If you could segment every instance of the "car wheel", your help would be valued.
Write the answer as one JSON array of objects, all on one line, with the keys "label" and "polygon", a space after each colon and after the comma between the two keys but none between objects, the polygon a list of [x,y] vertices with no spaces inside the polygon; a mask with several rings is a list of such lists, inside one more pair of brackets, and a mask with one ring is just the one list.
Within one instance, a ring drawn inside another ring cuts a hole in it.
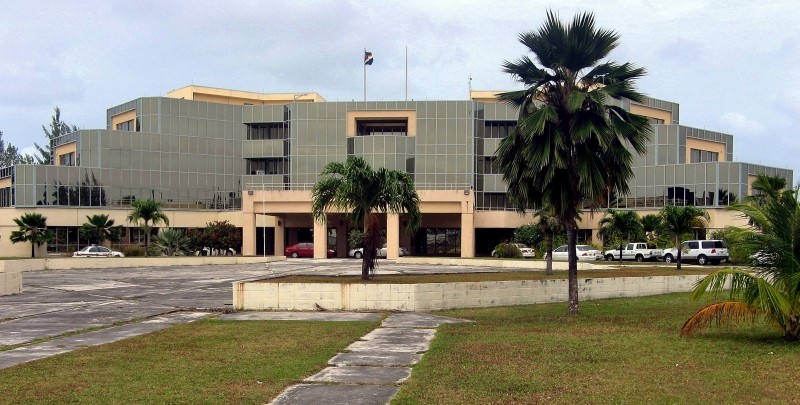
[{"label": "car wheel", "polygon": [[298,258],[299,256],[297,252],[292,252],[291,257],[294,258]]},{"label": "car wheel", "polygon": [[636,261],[639,262],[643,262],[644,260],[644,259],[643,255],[637,255],[636,257]]},{"label": "car wheel", "polygon": [[612,261],[614,260],[614,256],[612,254],[608,254],[605,256],[605,260],[608,261]]},{"label": "car wheel", "polygon": [[708,264],[708,260],[706,256],[704,255],[700,255],[697,258],[697,260],[698,264],[703,265],[704,265]]},{"label": "car wheel", "polygon": [[664,256],[664,261],[667,263],[672,263],[673,261],[673,256],[669,254],[668,254]]},{"label": "car wheel", "polygon": [[354,256],[357,259],[361,259],[363,256],[364,255],[360,252],[356,252],[355,251]]}]

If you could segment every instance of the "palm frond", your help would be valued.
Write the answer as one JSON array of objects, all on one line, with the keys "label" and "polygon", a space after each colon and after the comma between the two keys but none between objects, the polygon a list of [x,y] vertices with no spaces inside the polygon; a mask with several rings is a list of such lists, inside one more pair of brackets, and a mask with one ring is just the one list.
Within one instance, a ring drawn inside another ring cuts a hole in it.
[{"label": "palm frond", "polygon": [[733,322],[735,323],[747,321],[753,322],[763,315],[759,309],[748,306],[747,304],[735,301],[727,301],[709,305],[701,309],[686,321],[682,327],[680,333],[681,336],[689,336],[695,333],[699,330],[704,329],[710,326],[712,322],[719,324],[726,322]]}]

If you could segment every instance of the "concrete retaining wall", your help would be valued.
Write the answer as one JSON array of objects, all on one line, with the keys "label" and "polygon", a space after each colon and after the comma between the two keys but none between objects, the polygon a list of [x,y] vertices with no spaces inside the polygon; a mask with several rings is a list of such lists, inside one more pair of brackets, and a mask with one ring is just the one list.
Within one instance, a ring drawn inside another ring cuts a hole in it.
[{"label": "concrete retaining wall", "polygon": [[21,293],[22,287],[22,277],[20,272],[16,271],[8,272],[0,270],[0,296],[7,295],[17,294]]},{"label": "concrete retaining wall", "polygon": [[[233,282],[233,306],[238,310],[317,310],[321,307],[330,310],[366,310],[427,311],[447,309],[518,305],[557,302],[566,302],[568,298],[568,281],[564,279],[554,280],[535,280],[416,284],[362,284],[310,283],[278,283],[262,281]],[[581,300],[586,300],[621,297],[633,297],[690,291],[703,275],[628,277],[579,279],[579,296]]]},{"label": "concrete retaining wall", "polygon": [[[396,259],[396,263],[407,264],[428,264],[454,266],[469,266],[490,267],[509,268],[532,269],[545,269],[546,265],[546,261],[529,259],[523,260],[511,260],[476,258],[454,258],[432,257],[417,257],[407,256]],[[594,269],[596,261],[577,261],[578,270]],[[564,261],[553,261],[553,270],[568,270],[568,262]]]}]

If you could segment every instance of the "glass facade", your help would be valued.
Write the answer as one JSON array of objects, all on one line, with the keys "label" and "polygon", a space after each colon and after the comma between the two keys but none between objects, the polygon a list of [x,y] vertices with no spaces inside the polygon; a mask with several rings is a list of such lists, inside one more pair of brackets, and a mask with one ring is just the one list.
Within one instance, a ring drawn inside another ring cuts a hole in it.
[{"label": "glass facade", "polygon": [[[0,206],[128,206],[133,200],[151,198],[162,202],[165,208],[211,210],[239,210],[242,189],[310,189],[327,163],[345,160],[348,155],[360,155],[374,166],[411,172],[418,189],[474,190],[477,211],[513,210],[493,156],[501,139],[513,130],[518,112],[507,104],[470,101],[330,102],[292,103],[281,105],[236,105],[146,96],[107,110],[108,129],[84,130],[55,139],[56,147],[75,142],[76,152],[66,151],[60,166],[24,165],[0,170],[0,179],[11,177],[14,186],[0,189]],[[746,196],[752,175],[762,173],[793,178],[790,170],[733,162],[733,136],[678,125],[678,105],[649,98],[642,108],[654,108],[671,116],[669,124],[661,118],[652,119],[653,133],[645,155],[635,156],[629,194],[608,196],[606,205],[611,208],[660,208],[667,204],[723,207]],[[700,146],[711,143],[722,148],[717,150],[705,150]],[[631,108],[631,102],[619,102],[624,108]]]}]

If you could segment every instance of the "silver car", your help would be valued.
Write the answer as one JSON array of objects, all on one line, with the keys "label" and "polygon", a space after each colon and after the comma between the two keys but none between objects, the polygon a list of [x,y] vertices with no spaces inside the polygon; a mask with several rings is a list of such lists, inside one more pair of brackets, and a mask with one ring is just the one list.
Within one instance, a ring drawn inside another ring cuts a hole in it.
[{"label": "silver car", "polygon": [[[601,260],[603,257],[601,252],[588,245],[576,245],[576,254],[578,260]],[[568,261],[568,245],[563,245],[553,250],[553,260],[559,260]]]},{"label": "silver car", "polygon": [[[353,257],[359,259],[363,257],[363,248],[356,248],[358,249],[353,249],[348,252],[348,257]],[[383,244],[381,248],[377,249],[377,257],[387,257],[388,247],[387,249],[387,244]],[[399,247],[399,256],[401,257],[409,255],[409,252],[403,247]]]}]

